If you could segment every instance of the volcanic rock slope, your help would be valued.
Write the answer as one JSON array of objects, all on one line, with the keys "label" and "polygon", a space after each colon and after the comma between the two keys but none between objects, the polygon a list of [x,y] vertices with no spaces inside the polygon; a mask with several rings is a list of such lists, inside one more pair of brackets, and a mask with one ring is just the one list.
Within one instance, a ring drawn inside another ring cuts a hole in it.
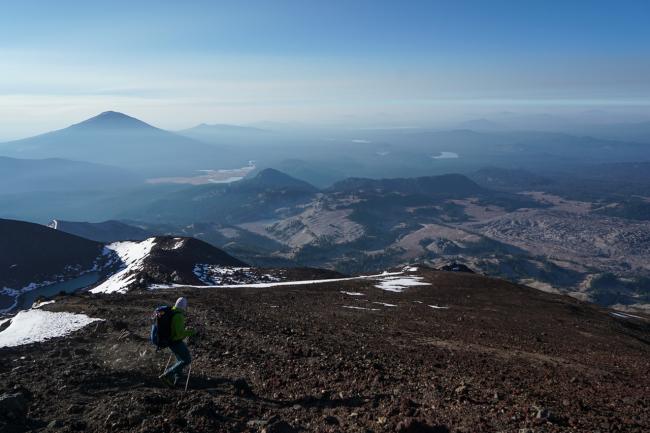
[{"label": "volcanic rock slope", "polygon": [[62,273],[68,268],[87,268],[92,267],[97,257],[101,255],[103,248],[102,244],[62,232],[56,231],[41,225],[8,219],[0,219],[0,273],[0,285],[10,287],[23,285],[57,273]]},{"label": "volcanic rock slope", "polygon": [[[0,349],[0,415],[2,431],[175,432],[495,432],[645,432],[650,430],[650,328],[645,318],[612,312],[565,296],[551,294],[472,274],[408,268],[397,274],[354,279],[227,288],[172,288],[156,290],[133,289],[125,294],[96,295],[89,293],[59,299],[42,310],[78,313],[101,319],[68,336],[36,344]],[[169,353],[154,351],[147,339],[152,308],[183,295],[189,299],[188,323],[199,331],[199,337],[188,343],[194,357],[188,390],[165,388],[158,380]]]}]

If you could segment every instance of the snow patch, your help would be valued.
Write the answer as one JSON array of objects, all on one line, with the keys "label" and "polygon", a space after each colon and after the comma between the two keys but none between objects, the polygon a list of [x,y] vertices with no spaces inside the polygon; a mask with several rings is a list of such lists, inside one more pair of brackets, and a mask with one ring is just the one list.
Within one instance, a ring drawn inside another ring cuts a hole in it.
[{"label": "snow patch", "polygon": [[93,293],[125,293],[130,285],[134,282],[136,272],[142,270],[144,259],[150,254],[151,250],[155,244],[156,239],[152,237],[141,242],[125,241],[109,244],[106,248],[115,252],[119,257],[123,264],[122,269],[112,275],[102,283],[89,291]]},{"label": "snow patch", "polygon": [[232,176],[234,177],[229,177],[225,179],[220,180],[210,179],[209,180],[210,183],[220,184],[225,183],[230,183],[242,180],[245,177],[237,176]]},{"label": "snow patch", "polygon": [[354,292],[344,291],[340,291],[340,293],[345,294],[351,296],[364,296],[364,294],[360,292]]},{"label": "snow patch", "polygon": [[52,312],[35,309],[20,312],[10,319],[5,319],[0,324],[10,320],[10,324],[4,331],[0,332],[0,347],[12,347],[31,343],[40,342],[53,338],[65,336],[88,325],[89,324],[103,319],[91,318],[83,314],[76,314],[65,312]]},{"label": "snow patch", "polygon": [[427,305],[430,307],[434,309],[449,309],[449,307],[446,307],[434,305]]},{"label": "snow patch", "polygon": [[396,304],[392,304],[383,302],[373,302],[374,304],[378,304],[387,307],[397,307],[397,305]]},{"label": "snow patch", "polygon": [[455,159],[460,158],[458,154],[454,152],[443,151],[438,154],[440,155],[432,156],[433,159]]},{"label": "snow patch", "polygon": [[395,292],[403,292],[406,288],[414,286],[421,286],[430,285],[430,283],[422,282],[423,277],[413,276],[407,277],[388,277],[381,280],[375,287],[383,290]]},{"label": "snow patch", "polygon": [[196,264],[193,269],[194,275],[203,283],[207,285],[217,285],[222,286],[228,284],[250,284],[276,282],[282,281],[281,277],[267,273],[263,274],[250,267],[230,267],[207,264]]},{"label": "snow patch", "polygon": [[376,308],[369,308],[354,306],[343,306],[343,308],[353,309],[360,310],[376,311],[380,311],[380,309]]},{"label": "snow patch", "polygon": [[55,300],[51,300],[47,301],[35,302],[32,306],[33,309],[37,309],[42,307],[42,306],[55,303]]},{"label": "snow patch", "polygon": [[626,313],[618,312],[610,312],[610,315],[614,317],[626,319],[633,318],[639,319],[643,319],[642,317]]}]

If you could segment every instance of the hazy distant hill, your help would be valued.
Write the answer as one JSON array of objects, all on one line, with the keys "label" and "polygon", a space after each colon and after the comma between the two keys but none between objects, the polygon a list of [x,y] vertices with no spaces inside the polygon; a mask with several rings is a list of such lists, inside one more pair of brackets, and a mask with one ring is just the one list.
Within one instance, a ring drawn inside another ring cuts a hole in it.
[{"label": "hazy distant hill", "polygon": [[143,220],[175,223],[218,222],[229,223],[273,217],[277,209],[294,206],[310,200],[318,189],[306,182],[299,180],[273,169],[265,169],[252,178],[226,184],[203,185],[182,189],[167,195],[152,203],[125,213],[124,217]]},{"label": "hazy distant hill", "polygon": [[506,129],[502,124],[483,118],[478,119],[473,119],[462,122],[457,126],[461,129],[467,129],[477,131],[502,131]]},{"label": "hazy distant hill", "polygon": [[0,194],[7,193],[17,193],[37,191],[71,191],[100,189],[109,190],[136,185],[143,182],[143,178],[132,172],[115,167],[98,164],[54,158],[50,159],[23,159],[4,157],[0,156]]},{"label": "hazy distant hill", "polygon": [[525,170],[511,169],[505,169],[494,167],[486,167],[486,168],[478,170],[468,176],[480,185],[493,189],[511,191],[532,191],[541,189],[543,190],[553,183],[551,179]]},{"label": "hazy distant hill", "polygon": [[56,217],[65,220],[103,221],[118,218],[124,210],[133,208],[134,205],[143,206],[182,188],[178,185],[144,185],[140,187],[124,189],[86,189],[74,191],[65,190],[61,191],[37,191],[13,193],[7,192],[0,194],[0,217],[5,218],[25,220],[46,224]]},{"label": "hazy distant hill", "polygon": [[274,190],[278,189],[290,192],[300,192],[313,193],[319,190],[307,182],[290,176],[280,171],[270,168],[260,171],[255,177],[230,185],[233,190],[245,191]]},{"label": "hazy distant hill", "polygon": [[622,140],[650,144],[650,121],[644,122],[607,124],[603,125],[591,125],[587,127],[583,127],[581,130],[588,134],[610,139]]},{"label": "hazy distant hill", "polygon": [[[422,170],[427,168],[429,174],[441,174],[440,170],[444,172],[471,172],[487,166],[544,171],[571,168],[578,164],[616,162],[630,162],[642,160],[650,160],[650,147],[639,143],[597,138],[592,136],[553,132],[524,130],[520,131],[504,131],[488,130],[484,122],[476,122],[481,132],[468,129],[452,130],[377,131],[364,131],[364,138],[373,143],[391,143],[394,150],[382,160],[364,158],[370,166],[384,173],[383,177],[422,176]],[[354,147],[348,146],[349,150],[344,153],[348,159],[364,161]],[[451,152],[458,157],[450,159],[436,159],[436,155],[443,152]],[[364,167],[358,171],[368,177],[380,177],[376,174],[368,175],[361,171]],[[396,174],[395,170],[400,170],[402,174]]]},{"label": "hazy distant hill", "polygon": [[207,124],[203,123],[194,127],[178,131],[178,134],[199,140],[215,143],[223,142],[230,139],[235,138],[239,139],[244,138],[257,138],[266,135],[272,131],[259,128],[245,126],[225,124]]},{"label": "hazy distant hill", "polygon": [[436,197],[466,197],[472,195],[483,194],[485,190],[468,178],[459,174],[449,174],[445,175],[413,178],[383,179],[350,178],[333,185],[328,191],[333,192],[356,192],[385,194],[394,193],[429,196]]},{"label": "hazy distant hill", "polygon": [[29,138],[0,144],[0,153],[8,156],[30,158],[47,158],[54,157],[95,162],[141,170],[147,173],[186,172],[202,169],[222,168],[227,164],[230,153],[224,148],[216,148],[196,140],[154,127],[137,119],[118,112],[108,111],[92,118],[66,128]]}]

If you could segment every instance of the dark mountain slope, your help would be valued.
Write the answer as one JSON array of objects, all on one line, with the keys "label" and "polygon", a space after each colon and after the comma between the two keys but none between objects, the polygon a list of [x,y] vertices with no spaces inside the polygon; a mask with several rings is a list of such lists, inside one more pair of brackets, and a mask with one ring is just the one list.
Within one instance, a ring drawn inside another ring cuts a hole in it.
[{"label": "dark mountain slope", "polygon": [[123,223],[123,222],[112,220],[96,223],[53,220],[48,226],[57,230],[101,242],[111,242],[129,240],[143,240],[153,236],[154,233],[141,228]]},{"label": "dark mountain slope", "polygon": [[33,282],[38,282],[52,278],[56,275],[75,274],[80,271],[92,268],[97,258],[102,255],[103,244],[36,224],[12,220],[0,219],[0,287],[19,289]]},{"label": "dark mountain slope", "polygon": [[[89,240],[52,228],[25,222],[0,219],[0,312],[7,312],[15,308],[29,308],[38,295],[51,296],[62,290],[72,292],[92,285],[101,288],[100,292],[108,293],[126,291],[136,284],[149,283],[177,283],[197,285],[206,284],[197,277],[195,266],[200,265],[206,267],[243,267],[245,263],[200,240],[184,237],[154,237],[141,241],[116,242],[106,246],[99,242]],[[68,283],[82,276],[84,280],[77,283]]]},{"label": "dark mountain slope", "polygon": [[199,285],[204,284],[194,273],[196,265],[208,265],[224,267],[242,267],[248,265],[207,243],[197,239],[191,238],[156,237],[155,244],[145,260],[136,280],[140,282],[155,283],[169,283]]},{"label": "dark mountain slope", "polygon": [[[412,276],[432,285],[411,287],[401,294],[378,289],[376,280],[360,280],[291,287],[133,291],[124,296],[96,297],[84,294],[59,300],[44,310],[83,313],[106,320],[67,337],[21,347],[0,349],[0,357],[11,361],[0,363],[0,393],[17,394],[25,401],[16,415],[0,414],[6,431],[22,431],[51,423],[53,430],[113,431],[332,432],[545,432],[646,431],[650,425],[648,367],[650,330],[645,319],[620,315],[571,299],[475,275],[422,269]],[[188,324],[198,329],[202,336],[189,342],[194,361],[188,391],[166,389],[157,379],[169,354],[156,352],[147,340],[151,308],[172,301],[182,295],[189,299]],[[67,368],[50,368],[60,362]]]}]

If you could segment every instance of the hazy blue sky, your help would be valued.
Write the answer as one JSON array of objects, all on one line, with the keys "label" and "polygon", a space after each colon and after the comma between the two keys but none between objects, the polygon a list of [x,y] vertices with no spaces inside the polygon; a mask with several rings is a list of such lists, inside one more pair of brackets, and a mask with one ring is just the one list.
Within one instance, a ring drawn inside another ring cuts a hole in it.
[{"label": "hazy blue sky", "polygon": [[478,116],[493,110],[566,111],[598,108],[644,112],[650,105],[650,1],[545,0],[353,1],[164,1],[37,1],[3,2],[0,19],[0,138],[23,136],[63,126],[108,109],[123,111],[165,128],[183,128],[201,122],[247,123],[264,120],[327,123],[423,125],[458,117]]}]

